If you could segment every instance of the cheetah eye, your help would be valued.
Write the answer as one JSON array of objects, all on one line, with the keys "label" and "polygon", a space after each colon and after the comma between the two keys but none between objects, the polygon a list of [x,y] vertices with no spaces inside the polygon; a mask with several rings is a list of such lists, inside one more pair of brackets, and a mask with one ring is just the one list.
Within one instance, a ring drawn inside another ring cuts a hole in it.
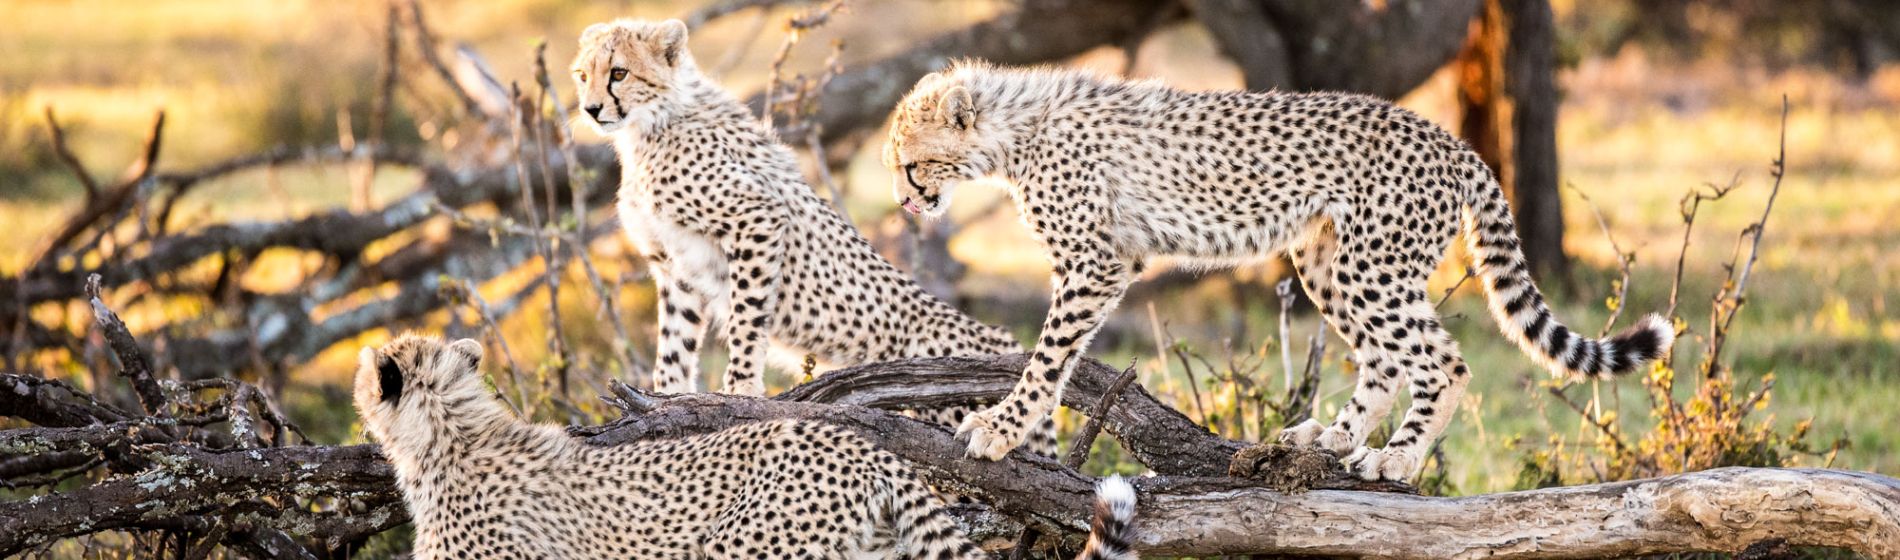
[{"label": "cheetah eye", "polygon": [[610,72],[610,80],[617,82],[625,79],[628,74],[627,70],[619,68],[613,68]]},{"label": "cheetah eye", "polygon": [[585,71],[581,70],[574,70],[572,73],[575,79],[583,82],[587,82],[587,75]]}]

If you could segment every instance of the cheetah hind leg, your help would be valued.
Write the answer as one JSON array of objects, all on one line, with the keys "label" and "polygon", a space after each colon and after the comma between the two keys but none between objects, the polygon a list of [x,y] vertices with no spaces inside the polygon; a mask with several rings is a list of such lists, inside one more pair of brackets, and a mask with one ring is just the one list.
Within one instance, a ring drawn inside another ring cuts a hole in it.
[{"label": "cheetah hind leg", "polygon": [[[1343,271],[1357,268],[1341,261],[1340,240],[1334,227],[1328,224],[1303,245],[1290,248],[1289,252],[1295,263],[1306,293],[1341,338],[1348,341],[1358,340],[1359,328],[1351,311],[1348,290],[1354,287]],[[1323,449],[1341,457],[1346,456],[1362,443],[1371,425],[1383,419],[1391,404],[1390,380],[1382,382],[1377,371],[1383,367],[1361,367],[1359,382],[1352,400],[1340,409],[1339,418],[1330,426],[1312,418],[1280,432],[1278,439],[1282,444]],[[1376,348],[1355,348],[1359,364],[1378,366]],[[1397,376],[1397,369],[1391,369],[1389,376]]]}]

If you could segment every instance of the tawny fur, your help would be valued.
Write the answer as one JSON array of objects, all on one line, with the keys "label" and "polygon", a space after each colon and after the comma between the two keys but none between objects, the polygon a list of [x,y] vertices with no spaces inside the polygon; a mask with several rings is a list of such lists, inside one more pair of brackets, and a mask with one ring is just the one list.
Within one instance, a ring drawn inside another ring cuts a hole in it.
[{"label": "tawny fur", "polygon": [[[725,377],[724,391],[755,396],[764,393],[763,377],[769,342],[797,356],[810,355],[829,368],[912,357],[1021,353],[1021,347],[1007,331],[981,323],[923,291],[909,276],[888,263],[833,207],[817,197],[800,172],[794,155],[731,95],[699,72],[687,47],[683,23],[618,20],[585,29],[572,69],[586,117],[614,139],[623,169],[617,212],[628,237],[647,258],[660,295],[655,389],[678,394],[697,390],[699,354],[709,327],[722,324],[731,355]],[[1031,449],[1048,455],[1055,451],[1054,424],[1045,422],[1034,431]],[[924,411],[923,416],[953,425],[971,408]]]},{"label": "tawny fur", "polygon": [[[1669,322],[1652,314],[1613,339],[1593,339],[1567,329],[1553,317],[1525,268],[1508,206],[1489,170],[1465,143],[1409,111],[1370,97],[1330,93],[1183,92],[1152,82],[1129,82],[1064,71],[999,69],[965,63],[925,77],[897,107],[884,160],[894,173],[898,203],[915,212],[940,215],[957,183],[987,175],[1002,178],[1021,216],[1053,260],[1053,302],[1026,372],[1003,404],[967,417],[961,428],[974,456],[994,458],[1020,444],[1026,427],[1051,411],[1076,360],[1146,261],[1168,257],[1196,266],[1229,266],[1291,252],[1307,290],[1337,332],[1354,346],[1359,385],[1330,428],[1312,420],[1281,435],[1285,442],[1321,446],[1343,455],[1364,478],[1402,479],[1413,475],[1457,408],[1468,381],[1468,369],[1427,296],[1426,281],[1461,232],[1503,332],[1529,355],[1558,374],[1577,379],[1633,371],[1666,352],[1675,333]],[[1401,389],[1412,394],[1412,405],[1383,450],[1363,447],[1369,432],[1384,420]]]},{"label": "tawny fur", "polygon": [[[987,558],[961,534],[938,501],[903,461],[848,430],[818,422],[774,421],[745,425],[711,434],[606,447],[585,444],[556,426],[530,424],[513,416],[484,384],[479,368],[483,348],[476,341],[406,336],[360,353],[353,398],[364,425],[392,463],[415,529],[414,557],[421,560],[448,558],[535,558],[558,559],[635,558]],[[1134,558],[1126,547],[1135,494],[1121,480],[1103,482],[1091,558]]]}]

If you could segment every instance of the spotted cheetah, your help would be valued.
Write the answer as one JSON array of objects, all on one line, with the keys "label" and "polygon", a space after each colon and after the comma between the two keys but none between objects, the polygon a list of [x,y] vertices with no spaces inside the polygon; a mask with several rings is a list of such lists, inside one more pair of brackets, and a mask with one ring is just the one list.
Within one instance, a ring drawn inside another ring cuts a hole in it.
[{"label": "spotted cheetah", "polygon": [[[364,425],[392,464],[415,530],[414,557],[423,560],[442,558],[910,558],[985,558],[984,553],[960,533],[939,502],[903,461],[847,429],[816,422],[772,421],[749,424],[706,435],[605,446],[588,445],[557,426],[529,424],[507,411],[478,373],[483,350],[479,342],[406,335],[383,346],[361,350],[352,398]],[[1114,476],[1100,483],[1091,539],[1081,558],[1136,559],[1129,546],[1136,494],[1126,482]]]},{"label": "spotted cheetah", "polygon": [[[1468,381],[1468,369],[1427,296],[1427,281],[1456,235],[1464,233],[1494,316],[1506,336],[1555,374],[1573,379],[1633,371],[1666,352],[1675,334],[1671,323],[1653,314],[1608,340],[1593,339],[1564,327],[1553,316],[1525,268],[1509,207],[1486,165],[1461,140],[1407,110],[1370,97],[1335,93],[1181,92],[1157,83],[1124,81],[1068,71],[1000,69],[969,62],[924,77],[900,104],[894,115],[884,161],[892,169],[898,203],[913,213],[940,215],[963,180],[986,176],[1002,177],[1021,216],[1053,260],[1053,302],[1028,368],[1005,402],[968,417],[958,430],[969,437],[969,454],[993,459],[1021,443],[1025,425],[1051,410],[1076,360],[1148,259],[1167,256],[1194,266],[1228,266],[1291,252],[1307,292],[1342,338],[1352,343],[1360,377],[1353,395],[1329,428],[1312,419],[1281,434],[1283,442],[1323,447],[1345,457],[1359,477],[1397,480],[1413,475],[1459,403]],[[1408,380],[1413,404],[1382,450],[1363,447],[1370,430],[1382,422]]]},{"label": "spotted cheetah", "polygon": [[[724,380],[726,392],[760,396],[768,341],[785,350],[780,356],[813,356],[830,368],[910,357],[1014,353],[1023,350],[1008,332],[977,321],[923,291],[910,277],[883,259],[852,225],[815,194],[801,174],[793,154],[731,95],[699,72],[686,46],[687,30],[677,19],[658,23],[620,20],[586,27],[572,69],[582,109],[599,130],[613,137],[624,170],[617,209],[628,238],[648,257],[659,292],[659,336],[655,388],[663,392],[692,392],[698,380],[698,352],[709,324],[723,323],[731,357]],[[1054,424],[1045,420],[1033,431],[1030,449],[1047,455],[1055,452]],[[954,425],[969,409],[962,407],[921,412],[921,416]]]}]

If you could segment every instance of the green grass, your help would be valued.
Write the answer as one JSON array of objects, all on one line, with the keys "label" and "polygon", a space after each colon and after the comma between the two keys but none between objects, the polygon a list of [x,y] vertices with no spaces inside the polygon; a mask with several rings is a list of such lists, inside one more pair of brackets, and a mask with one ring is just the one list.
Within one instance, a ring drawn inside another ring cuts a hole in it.
[{"label": "green grass", "polygon": [[[0,271],[19,271],[33,247],[78,204],[78,186],[45,153],[38,111],[49,103],[59,110],[87,167],[102,179],[116,178],[133,155],[156,107],[170,115],[163,169],[176,170],[285,143],[332,142],[337,110],[351,110],[359,128],[375,66],[381,5],[340,9],[319,2],[161,2],[135,10],[93,1],[0,3],[0,20],[43,22],[0,38],[0,149],[0,185],[0,220],[16,234],[0,239]],[[1848,440],[1834,466],[1900,475],[1900,407],[1900,372],[1900,260],[1890,250],[1899,245],[1900,114],[1891,98],[1869,101],[1829,87],[1797,87],[1788,135],[1790,167],[1727,358],[1745,382],[1773,372],[1778,385],[1766,411],[1783,427],[1811,417],[1814,441]],[[1559,137],[1565,181],[1595,200],[1623,248],[1638,253],[1625,321],[1664,306],[1682,231],[1677,202],[1690,190],[1738,176],[1743,186],[1699,216],[1688,261],[1681,311],[1696,334],[1705,331],[1708,303],[1740,229],[1760,216],[1779,122],[1776,92],[1730,91],[1706,110],[1670,110],[1651,95],[1599,91],[1571,83]],[[1577,444],[1594,437],[1571,411],[1525,381],[1548,377],[1500,336],[1469,288],[1447,304],[1448,323],[1476,374],[1467,401],[1443,441],[1452,488],[1464,494],[1513,488],[1522,457],[1558,434]],[[551,37],[554,64],[571,52],[567,36],[589,21],[620,14],[617,6],[571,8],[539,0],[516,0],[500,7],[437,10],[442,33],[475,42],[503,76],[526,76],[528,46],[534,37]],[[213,221],[280,219],[341,205],[347,196],[345,173],[337,169],[289,168],[202,186],[179,207],[180,227]],[[1013,217],[1007,215],[970,226],[953,246],[974,271],[965,284],[979,300],[1046,291],[1046,263]],[[1157,313],[1183,341],[1213,355],[1230,337],[1234,347],[1258,347],[1275,332],[1267,289],[1242,306],[1218,283],[1157,306]],[[354,346],[379,340],[376,332],[333,349],[294,372],[285,406],[323,442],[355,441],[345,390]],[[1605,320],[1615,258],[1582,198],[1566,190],[1567,247],[1578,258],[1575,294],[1558,294],[1559,318],[1587,333]],[[1208,88],[1235,80],[1207,45],[1177,37],[1164,42],[1143,65],[1171,81],[1200,80]],[[850,206],[868,231],[890,210],[888,182],[871,142],[843,177],[853,193]],[[1091,355],[1115,364],[1138,358],[1151,368],[1149,387],[1194,413],[1183,372],[1154,365],[1152,340],[1093,347]],[[913,23],[867,32],[886,7],[867,3],[846,25],[855,33],[882,33],[886,43],[854,43],[848,59],[870,58],[952,22]],[[1600,394],[1632,434],[1648,423],[1644,389],[1635,379],[1569,389],[1571,396]],[[522,363],[541,359],[544,302],[531,301],[502,328]],[[584,350],[600,352],[609,330],[597,322],[583,290],[567,289],[563,301],[568,332]],[[622,311],[639,348],[650,347],[651,294],[644,284],[633,282]],[[1351,382],[1335,340],[1323,383],[1322,419],[1346,399]],[[706,65],[749,27],[728,21],[694,36]],[[759,84],[774,37],[752,49],[729,80],[741,91]],[[397,172],[379,174],[377,194],[383,201],[402,194],[412,178]],[[126,317],[141,329],[185,308],[156,305]],[[626,266],[614,242],[596,247],[610,276]],[[981,208],[994,193],[966,187],[957,211]],[[680,14],[679,5],[640,3],[632,16]],[[267,291],[295,279],[264,275],[246,280]],[[1694,363],[1695,333],[1679,344],[1678,363]],[[42,310],[75,325],[86,319],[82,309]],[[956,7],[959,19],[983,17],[995,6]],[[1121,319],[1146,324],[1145,307],[1120,309]],[[511,290],[516,277],[485,288],[490,299]],[[1095,465],[1128,472],[1110,453]],[[446,320],[439,314],[414,327],[434,330]],[[1277,387],[1277,358],[1262,373]],[[1294,332],[1311,333],[1312,319],[1300,318]],[[815,46],[797,56],[822,58],[826,49]],[[708,371],[721,369],[719,354],[708,353]],[[1457,274],[1448,268],[1436,284],[1440,290]],[[1035,324],[1011,325],[1028,336]],[[1825,77],[1795,77],[1825,85]],[[777,387],[795,380],[777,374]]]}]

